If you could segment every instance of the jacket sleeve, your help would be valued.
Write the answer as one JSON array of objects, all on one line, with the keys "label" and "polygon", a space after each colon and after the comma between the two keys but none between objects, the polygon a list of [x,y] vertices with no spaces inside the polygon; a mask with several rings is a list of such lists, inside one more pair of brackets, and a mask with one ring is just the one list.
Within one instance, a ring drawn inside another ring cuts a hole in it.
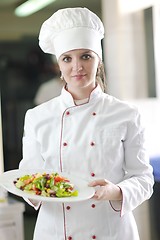
[{"label": "jacket sleeve", "polygon": [[[23,142],[23,157],[21,161],[20,160],[19,168],[22,169],[31,169],[35,170],[39,169],[43,167],[44,161],[40,153],[40,145],[36,138],[34,122],[33,121],[31,118],[31,110],[28,110],[25,117],[24,129]],[[40,202],[33,201],[28,199],[24,199],[27,203],[34,207],[37,210],[39,208],[40,204]]]},{"label": "jacket sleeve", "polygon": [[24,129],[23,142],[22,141],[23,148],[22,146],[23,152],[23,157],[19,165],[19,168],[22,169],[38,169],[43,167],[44,161],[41,154],[41,147],[36,137],[36,127],[34,123],[34,118],[31,118],[31,112],[33,110],[28,110],[25,117]]},{"label": "jacket sleeve", "polygon": [[118,184],[122,191],[123,199],[121,203],[120,202],[114,203],[112,200],[111,204],[113,208],[117,209],[117,205],[119,205],[121,210],[121,215],[122,217],[125,213],[133,210],[143,202],[151,197],[153,190],[154,179],[153,176],[153,171],[151,166],[149,163],[149,158],[146,151],[145,144],[144,128],[142,127],[140,114],[135,110],[135,117],[133,121],[128,124],[127,135],[124,141],[124,163],[125,177],[123,181]]}]

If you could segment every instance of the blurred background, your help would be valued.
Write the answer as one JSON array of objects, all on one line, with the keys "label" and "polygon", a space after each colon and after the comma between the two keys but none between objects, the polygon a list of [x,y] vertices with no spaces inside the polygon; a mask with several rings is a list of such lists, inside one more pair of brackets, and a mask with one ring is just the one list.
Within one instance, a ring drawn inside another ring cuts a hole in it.
[{"label": "blurred background", "polygon": [[[155,185],[154,193],[151,199],[135,210],[135,215],[137,219],[141,240],[160,240],[160,208],[159,204],[160,192],[160,146],[159,142],[160,128],[160,34],[160,0],[154,0],[73,0],[56,0],[39,10],[27,16],[16,16],[15,9],[26,1],[20,0],[0,0],[0,80],[1,110],[2,114],[1,121],[1,144],[0,173],[17,168],[22,156],[21,152],[24,118],[26,110],[49,99],[50,98],[50,90],[54,88],[57,90],[51,93],[53,97],[59,94],[61,87],[57,81],[57,77],[59,82],[59,73],[55,61],[51,55],[43,53],[38,45],[38,35],[42,23],[56,11],[61,8],[72,7],[86,7],[97,14],[103,21],[105,28],[105,38],[103,41],[103,56],[105,67],[108,93],[123,100],[129,101],[137,105],[141,112],[146,127],[147,139],[147,146],[149,153],[151,163],[154,167]],[[32,236],[37,213],[21,199],[9,194],[9,200],[6,206],[5,213],[1,210],[5,203],[0,203],[0,239],[23,240],[32,240]],[[22,234],[18,237],[16,231],[17,225],[21,230]],[[11,234],[12,238],[5,238],[6,229]],[[12,213],[11,217],[7,212],[9,208]],[[20,213],[15,213],[15,209],[19,209]],[[14,219],[9,224],[8,219]],[[43,3],[48,1],[44,0]]]}]

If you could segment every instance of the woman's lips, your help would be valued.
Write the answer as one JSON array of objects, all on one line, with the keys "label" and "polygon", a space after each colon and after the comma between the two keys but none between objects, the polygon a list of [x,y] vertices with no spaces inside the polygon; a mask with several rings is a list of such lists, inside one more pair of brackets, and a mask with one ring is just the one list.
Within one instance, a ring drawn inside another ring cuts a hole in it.
[{"label": "woman's lips", "polygon": [[73,75],[72,77],[78,80],[81,80],[84,76],[85,78],[86,74],[80,74],[76,75]]}]

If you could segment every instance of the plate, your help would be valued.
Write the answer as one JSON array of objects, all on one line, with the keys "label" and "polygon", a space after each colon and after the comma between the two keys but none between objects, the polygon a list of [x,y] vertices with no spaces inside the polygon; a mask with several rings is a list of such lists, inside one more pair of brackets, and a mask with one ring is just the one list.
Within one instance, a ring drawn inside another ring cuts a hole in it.
[{"label": "plate", "polygon": [[59,174],[69,179],[72,184],[73,182],[75,190],[78,190],[78,196],[70,197],[56,198],[58,197],[46,197],[27,193],[17,188],[16,187],[13,182],[18,178],[22,176],[27,174],[44,173],[52,173],[53,171],[45,169],[43,170],[22,170],[17,169],[13,170],[7,171],[0,175],[0,185],[4,188],[9,192],[13,194],[24,198],[28,198],[33,199],[38,201],[53,202],[76,202],[85,200],[89,199],[94,195],[95,191],[94,187],[89,187],[87,181],[76,176],[65,172],[60,172]]}]

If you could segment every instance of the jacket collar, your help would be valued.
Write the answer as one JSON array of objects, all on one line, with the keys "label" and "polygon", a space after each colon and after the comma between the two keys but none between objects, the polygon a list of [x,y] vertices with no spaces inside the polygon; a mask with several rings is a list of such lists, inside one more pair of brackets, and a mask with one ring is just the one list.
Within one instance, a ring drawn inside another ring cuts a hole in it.
[{"label": "jacket collar", "polygon": [[[71,94],[67,91],[65,87],[64,86],[61,93],[61,97],[64,104],[65,102],[66,107],[69,107],[76,106],[74,102],[74,100]],[[103,92],[100,86],[98,84],[96,87],[91,93],[89,97],[89,99],[88,103],[92,103],[98,100],[98,98],[102,96]]]}]

